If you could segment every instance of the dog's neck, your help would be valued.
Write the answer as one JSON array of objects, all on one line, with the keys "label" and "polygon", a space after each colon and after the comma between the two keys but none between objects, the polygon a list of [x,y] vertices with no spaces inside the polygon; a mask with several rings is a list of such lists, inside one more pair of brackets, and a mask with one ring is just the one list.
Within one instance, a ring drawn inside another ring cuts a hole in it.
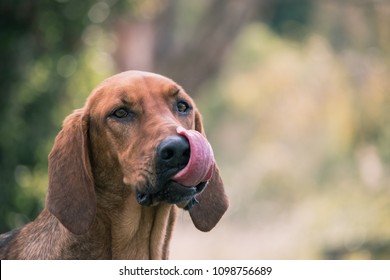
[{"label": "dog's neck", "polygon": [[169,242],[171,238],[172,230],[176,216],[176,207],[168,204],[162,204],[152,207],[143,207],[136,202],[134,196],[130,195],[122,208],[115,211],[111,214],[111,221],[112,259],[168,259],[168,252]]},{"label": "dog's neck", "polygon": [[[27,225],[20,230],[19,234],[27,237],[19,239],[27,241],[18,248],[23,252],[16,251],[11,254],[11,258],[18,258],[19,254],[31,259],[40,259],[48,257],[58,259],[167,259],[170,240],[177,210],[176,205],[162,204],[152,207],[143,207],[133,201],[134,197],[130,196],[122,208],[114,210],[108,215],[102,216],[108,211],[97,211],[96,218],[88,232],[83,235],[74,235],[62,226],[58,220],[45,209],[34,222]],[[52,221],[47,224],[47,220]]]}]

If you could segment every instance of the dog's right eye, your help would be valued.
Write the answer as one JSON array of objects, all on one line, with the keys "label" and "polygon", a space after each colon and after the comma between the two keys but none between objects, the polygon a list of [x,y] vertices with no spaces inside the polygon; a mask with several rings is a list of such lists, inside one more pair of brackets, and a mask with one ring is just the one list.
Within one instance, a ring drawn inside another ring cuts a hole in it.
[{"label": "dog's right eye", "polygon": [[113,115],[117,118],[124,118],[128,116],[129,114],[130,113],[126,110],[122,108],[120,109],[118,109],[113,112]]}]

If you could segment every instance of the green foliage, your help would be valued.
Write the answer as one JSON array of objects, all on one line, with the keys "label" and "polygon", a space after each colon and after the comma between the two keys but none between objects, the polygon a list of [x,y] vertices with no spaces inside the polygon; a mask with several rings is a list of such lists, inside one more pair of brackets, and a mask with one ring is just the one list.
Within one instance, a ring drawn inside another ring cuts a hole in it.
[{"label": "green foliage", "polygon": [[[103,25],[105,14],[98,9],[110,9],[109,2],[83,1],[2,1],[0,8],[1,25],[0,32],[0,59],[2,65],[0,69],[0,83],[2,87],[0,98],[0,118],[4,121],[0,123],[0,184],[1,191],[0,202],[0,231],[2,232],[21,225],[33,218],[41,211],[47,186],[47,157],[55,136],[59,130],[63,118],[75,108],[80,107],[94,85],[113,72],[113,62],[108,58],[106,39],[107,35]],[[92,31],[96,45],[87,49]],[[105,7],[96,8],[97,3]],[[95,15],[91,12],[93,7]]]},{"label": "green foliage", "polygon": [[274,12],[266,21],[273,30],[278,33],[287,38],[295,40],[303,40],[308,33],[307,27],[310,21],[310,16],[312,15],[313,5],[313,1],[309,0],[277,0],[273,2],[275,3]]}]

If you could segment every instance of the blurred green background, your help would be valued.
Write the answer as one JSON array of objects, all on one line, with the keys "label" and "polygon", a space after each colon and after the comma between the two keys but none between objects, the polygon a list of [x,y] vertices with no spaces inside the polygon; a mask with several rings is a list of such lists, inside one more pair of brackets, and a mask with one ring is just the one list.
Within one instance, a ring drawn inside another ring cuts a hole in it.
[{"label": "blurred green background", "polygon": [[231,207],[218,226],[210,233],[200,233],[192,225],[186,212],[180,214],[171,248],[172,259],[390,259],[390,1],[358,0],[337,1],[293,0],[198,0],[99,0],[43,0],[39,1],[1,0],[0,8],[0,233],[34,220],[43,207],[47,185],[47,156],[64,117],[83,104],[90,91],[104,78],[123,70],[136,69],[157,72],[176,80],[194,97],[203,115],[207,134],[215,152],[231,202]]}]

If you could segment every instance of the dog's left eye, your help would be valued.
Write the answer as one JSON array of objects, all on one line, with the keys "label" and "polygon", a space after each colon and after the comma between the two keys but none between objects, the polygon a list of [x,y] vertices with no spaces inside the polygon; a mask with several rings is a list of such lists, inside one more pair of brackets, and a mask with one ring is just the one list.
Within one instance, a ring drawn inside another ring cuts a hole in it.
[{"label": "dog's left eye", "polygon": [[177,109],[179,113],[184,113],[189,112],[187,111],[191,108],[190,107],[187,103],[183,101],[179,101],[178,103],[177,101]]},{"label": "dog's left eye", "polygon": [[118,109],[113,112],[113,115],[118,118],[124,118],[128,116],[129,114],[130,113],[126,110],[122,108],[120,109]]}]

